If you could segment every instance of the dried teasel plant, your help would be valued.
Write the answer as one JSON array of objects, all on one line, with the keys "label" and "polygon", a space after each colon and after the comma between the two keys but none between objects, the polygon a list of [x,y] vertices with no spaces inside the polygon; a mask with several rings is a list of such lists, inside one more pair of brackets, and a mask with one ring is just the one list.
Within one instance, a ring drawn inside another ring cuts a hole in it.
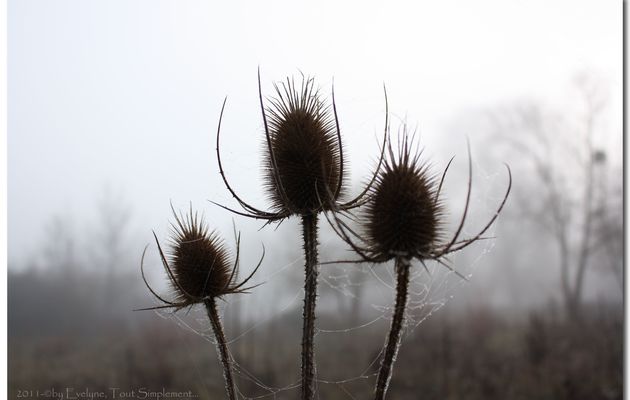
[{"label": "dried teasel plant", "polygon": [[448,163],[439,180],[429,170],[429,166],[420,159],[421,152],[413,148],[414,137],[410,137],[404,124],[395,154],[390,138],[387,142],[387,155],[383,167],[370,191],[366,209],[359,222],[362,226],[361,234],[355,231],[335,213],[325,215],[336,233],[359,255],[360,259],[341,262],[358,263],[384,263],[394,259],[397,283],[394,311],[375,388],[375,400],[384,399],[393,370],[393,366],[400,343],[402,330],[405,323],[405,312],[407,304],[410,270],[413,260],[417,260],[428,270],[426,262],[432,260],[444,266],[462,278],[467,279],[450,265],[446,257],[480,240],[495,221],[502,210],[510,193],[512,181],[510,169],[506,164],[509,180],[506,192],[497,210],[484,227],[475,236],[459,240],[468,214],[472,185],[472,163],[469,146],[468,183],[465,207],[456,232],[450,240],[444,240],[444,206],[440,197],[441,188],[452,159]]},{"label": "dried teasel plant", "polygon": [[[316,86],[313,78],[302,76],[301,84],[296,84],[295,79],[289,78],[279,84],[274,84],[275,96],[268,99],[270,106],[265,106],[262,93],[260,75],[258,70],[258,92],[265,132],[265,147],[264,160],[265,188],[272,204],[271,211],[263,211],[245,202],[228,183],[221,161],[220,150],[220,131],[226,100],[222,107],[217,132],[216,150],[220,173],[227,188],[244,211],[239,211],[214,203],[239,215],[266,221],[265,225],[274,222],[280,222],[291,216],[299,216],[302,220],[305,261],[305,272],[302,351],[301,360],[301,399],[308,400],[314,398],[314,380],[315,372],[314,353],[315,309],[317,293],[318,262],[317,245],[317,228],[318,214],[323,211],[350,210],[364,204],[372,183],[376,181],[376,172],[363,192],[353,199],[346,202],[341,201],[344,188],[345,162],[333,88],[331,103],[327,103]],[[379,166],[384,158],[384,141]]]},{"label": "dried teasel plant", "polygon": [[231,294],[245,293],[258,285],[247,285],[260,266],[264,257],[264,251],[258,264],[250,275],[241,282],[237,282],[239,265],[240,234],[236,234],[236,254],[235,261],[231,263],[228,249],[218,233],[209,230],[203,219],[191,208],[187,215],[177,214],[173,208],[175,224],[171,224],[172,230],[170,255],[166,256],[154,231],[153,233],[163,266],[168,277],[174,294],[174,300],[166,300],[149,285],[144,272],[144,259],[148,245],[143,251],[141,265],[142,278],[148,289],[162,305],[141,309],[143,310],[170,309],[178,310],[200,304],[205,306],[216,341],[217,349],[223,369],[227,393],[230,400],[236,400],[235,385],[232,370],[232,365],[226,338],[217,307],[217,300]]}]

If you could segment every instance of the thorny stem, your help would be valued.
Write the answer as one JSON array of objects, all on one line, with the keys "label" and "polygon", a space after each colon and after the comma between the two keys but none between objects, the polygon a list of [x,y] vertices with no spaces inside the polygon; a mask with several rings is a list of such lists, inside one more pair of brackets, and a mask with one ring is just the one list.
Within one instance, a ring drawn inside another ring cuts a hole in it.
[{"label": "thorny stem", "polygon": [[232,368],[226,339],[218,312],[216,302],[214,298],[204,301],[214,334],[216,339],[216,343],[222,365],[226,388],[229,400],[236,400],[235,386],[232,374]]},{"label": "thorny stem", "polygon": [[310,400],[314,398],[314,377],[315,373],[314,350],[315,304],[316,306],[318,266],[317,253],[317,214],[303,215],[302,218],[305,259],[305,282],[304,287],[305,295],[304,299],[303,320],[302,354],[301,363],[301,385],[302,383],[301,396],[301,400]]},{"label": "thorny stem", "polygon": [[407,303],[409,277],[410,259],[403,257],[397,257],[395,265],[397,276],[396,298],[395,309],[387,341],[385,353],[382,361],[377,380],[377,385],[375,391],[375,400],[383,400],[385,396],[392,373],[393,366],[398,350],[400,342],[402,328],[405,321],[405,311]]}]

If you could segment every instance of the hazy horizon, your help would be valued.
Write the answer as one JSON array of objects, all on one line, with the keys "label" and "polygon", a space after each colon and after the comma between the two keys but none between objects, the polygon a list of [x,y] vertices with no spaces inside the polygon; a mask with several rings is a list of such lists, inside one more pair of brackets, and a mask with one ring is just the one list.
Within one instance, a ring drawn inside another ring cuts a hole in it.
[{"label": "hazy horizon", "polygon": [[[418,127],[426,153],[439,167],[454,154],[464,153],[467,128],[455,124],[462,115],[523,98],[557,102],[567,97],[572,75],[586,70],[601,76],[610,88],[611,131],[620,130],[621,100],[621,3],[593,1],[521,2],[511,1],[390,3],[386,5],[319,3],[316,8],[297,8],[287,1],[266,5],[242,2],[227,3],[155,1],[127,1],[87,2],[66,0],[54,1],[8,1],[8,255],[11,268],[26,264],[46,234],[44,228],[55,215],[80,228],[97,223],[94,207],[108,187],[130,205],[140,242],[148,243],[151,230],[166,226],[171,199],[177,207],[186,207],[189,202],[206,211],[215,226],[229,234],[233,218],[206,201],[231,202],[218,176],[213,142],[222,100],[229,96],[223,127],[223,148],[227,172],[250,201],[264,207],[267,203],[260,185],[262,126],[257,96],[256,70],[260,65],[264,94],[273,95],[271,83],[302,71],[315,77],[324,92],[329,92],[334,77],[338,109],[354,185],[358,185],[373,165],[384,117],[383,83],[387,84],[394,129],[401,118]],[[473,152],[483,153],[483,144],[471,136]],[[444,137],[452,142],[444,152]],[[500,171],[501,159],[490,172]],[[237,226],[249,224],[237,218]]]}]

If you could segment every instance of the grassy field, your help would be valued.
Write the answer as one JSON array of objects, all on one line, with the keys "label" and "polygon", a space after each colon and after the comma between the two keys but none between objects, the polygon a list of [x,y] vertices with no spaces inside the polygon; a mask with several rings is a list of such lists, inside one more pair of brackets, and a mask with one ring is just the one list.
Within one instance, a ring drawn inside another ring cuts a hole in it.
[{"label": "grassy field", "polygon": [[[622,399],[623,379],[623,318],[619,307],[592,305],[581,323],[569,323],[551,307],[517,318],[480,308],[462,312],[450,311],[448,306],[406,335],[397,359],[388,397],[397,400],[426,399]],[[19,335],[9,330],[9,398],[28,397],[29,391],[53,390],[57,394],[104,392],[110,398],[122,398],[125,391],[130,398],[152,398],[144,390],[158,393],[191,392],[200,399],[221,399],[225,397],[221,372],[211,338],[203,333],[204,325],[194,312],[184,320],[202,332],[194,333],[169,318],[160,318],[151,312],[132,324],[112,320],[95,325],[87,330],[68,330],[50,334],[44,329]],[[296,309],[256,327],[230,345],[238,365],[237,382],[239,391],[246,398],[292,399],[298,397],[300,309]],[[344,331],[348,319],[321,314],[318,319],[319,326],[331,329],[316,335],[319,397],[327,399],[369,399],[371,395],[387,325],[384,320],[354,331]],[[236,327],[242,332],[247,326]]]}]

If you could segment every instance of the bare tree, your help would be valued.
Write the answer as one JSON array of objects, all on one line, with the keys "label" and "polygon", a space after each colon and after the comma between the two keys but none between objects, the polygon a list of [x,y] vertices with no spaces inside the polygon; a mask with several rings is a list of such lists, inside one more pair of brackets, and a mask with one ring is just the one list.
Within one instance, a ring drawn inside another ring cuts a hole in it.
[{"label": "bare tree", "polygon": [[68,281],[75,275],[80,263],[78,256],[79,251],[74,227],[71,218],[67,216],[55,215],[44,225],[44,231],[45,237],[43,247],[41,265],[51,269],[56,274],[63,274]]},{"label": "bare tree", "polygon": [[93,250],[96,261],[104,270],[107,277],[107,286],[111,285],[116,274],[120,272],[122,260],[128,259],[128,254],[130,245],[129,238],[129,225],[131,214],[131,208],[126,202],[121,192],[116,192],[107,185],[97,203],[97,220],[94,228],[94,243],[95,245]]},{"label": "bare tree", "polygon": [[520,169],[516,199],[520,216],[532,222],[549,236],[558,253],[561,293],[568,316],[576,322],[580,319],[587,272],[601,260],[594,256],[604,247],[621,241],[618,228],[611,216],[609,204],[613,196],[607,183],[612,168],[609,164],[609,150],[603,147],[603,139],[607,133],[602,120],[607,103],[607,98],[601,84],[588,75],[582,75],[575,80],[575,86],[581,106],[581,111],[566,115],[551,111],[539,103],[531,102],[505,108],[491,114],[492,122],[501,141],[509,146],[508,151],[513,154],[512,162]]}]

